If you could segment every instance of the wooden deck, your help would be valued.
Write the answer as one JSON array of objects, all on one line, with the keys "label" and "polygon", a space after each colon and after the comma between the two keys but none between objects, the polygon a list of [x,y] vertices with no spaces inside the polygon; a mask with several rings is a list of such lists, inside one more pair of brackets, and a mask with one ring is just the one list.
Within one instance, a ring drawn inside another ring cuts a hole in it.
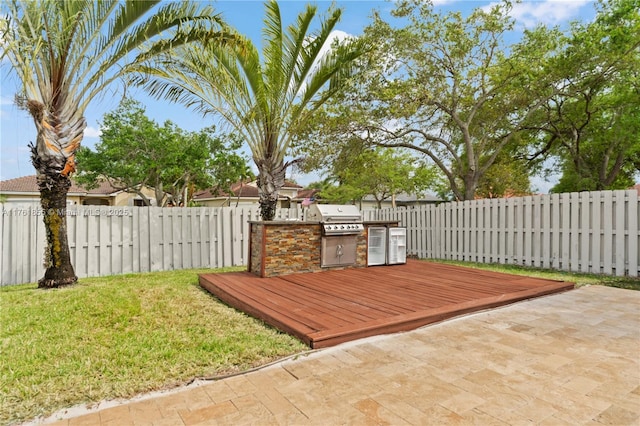
[{"label": "wooden deck", "polygon": [[200,285],[222,301],[300,339],[313,348],[329,347],[343,342],[370,336],[408,330],[456,316],[503,305],[530,298],[574,289],[573,283],[517,276],[410,259],[407,264],[287,275],[271,278],[261,278],[247,272],[242,272],[200,275]]}]

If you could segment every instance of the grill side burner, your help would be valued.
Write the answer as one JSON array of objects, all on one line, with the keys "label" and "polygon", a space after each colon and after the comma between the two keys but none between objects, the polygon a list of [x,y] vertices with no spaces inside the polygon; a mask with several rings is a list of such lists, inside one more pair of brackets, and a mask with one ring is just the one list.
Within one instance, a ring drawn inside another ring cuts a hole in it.
[{"label": "grill side burner", "polygon": [[331,223],[332,224],[324,223],[323,226],[323,235],[356,235],[362,233],[364,230],[364,226],[360,223],[349,223],[345,224]]}]

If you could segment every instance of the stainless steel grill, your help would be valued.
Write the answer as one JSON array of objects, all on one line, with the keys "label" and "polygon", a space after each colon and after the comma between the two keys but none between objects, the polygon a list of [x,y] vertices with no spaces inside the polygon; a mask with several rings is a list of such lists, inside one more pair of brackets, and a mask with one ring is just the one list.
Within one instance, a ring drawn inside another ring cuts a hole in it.
[{"label": "stainless steel grill", "polygon": [[306,217],[307,221],[316,221],[321,222],[322,226],[323,235],[356,235],[361,233],[365,230],[362,221],[362,217],[357,207],[353,205],[341,205],[319,204],[315,204],[310,207]]}]

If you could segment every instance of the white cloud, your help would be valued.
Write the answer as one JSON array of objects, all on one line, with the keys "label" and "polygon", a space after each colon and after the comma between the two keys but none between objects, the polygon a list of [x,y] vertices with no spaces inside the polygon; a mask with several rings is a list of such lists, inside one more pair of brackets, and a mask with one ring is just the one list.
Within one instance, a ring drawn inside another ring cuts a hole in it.
[{"label": "white cloud", "polygon": [[101,129],[97,129],[94,127],[88,126],[84,131],[84,137],[87,138],[97,138],[101,136]]},{"label": "white cloud", "polygon": [[330,34],[325,44],[325,47],[322,54],[327,51],[326,46],[330,47],[332,43],[336,40],[342,41],[348,39],[353,38],[353,35],[350,34],[340,30],[333,30]]},{"label": "white cloud", "polygon": [[[332,46],[335,41],[341,42],[348,39],[354,38],[354,36],[350,34],[340,30],[333,30],[328,36],[317,57],[316,60],[312,66],[311,75],[314,73],[317,68],[318,64],[331,50]],[[306,89],[306,84],[302,84],[300,88],[298,95],[302,94]]]},{"label": "white cloud", "polygon": [[340,30],[333,30],[329,35],[325,43],[322,47],[318,56],[318,60],[316,60],[316,63],[328,53],[331,51],[332,46],[335,41],[342,42],[345,40],[352,39],[354,35],[352,35]]},{"label": "white cloud", "polygon": [[[540,1],[527,1],[513,4],[513,8],[510,15],[518,22],[526,27],[532,27],[538,24],[554,25],[562,23],[579,17],[581,8],[586,5],[593,3],[593,0],[544,0]],[[493,2],[490,6],[497,4]]]}]

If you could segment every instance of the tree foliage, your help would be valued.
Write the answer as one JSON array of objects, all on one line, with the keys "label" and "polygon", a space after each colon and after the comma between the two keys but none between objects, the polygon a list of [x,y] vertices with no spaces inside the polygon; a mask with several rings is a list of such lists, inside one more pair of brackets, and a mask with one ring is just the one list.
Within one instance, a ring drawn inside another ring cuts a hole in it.
[{"label": "tree foliage", "polygon": [[639,20],[640,0],[602,0],[594,22],[573,24],[567,32],[541,26],[525,31],[519,43],[507,44],[507,37],[514,28],[514,21],[509,17],[510,3],[506,2],[484,9],[477,9],[467,16],[455,12],[444,14],[436,13],[429,2],[409,1],[398,2],[393,14],[404,21],[388,22],[377,16],[362,36],[376,47],[363,62],[363,71],[351,80],[347,90],[317,114],[312,127],[298,133],[297,152],[307,157],[306,170],[327,167],[327,157],[335,160],[345,152],[358,151],[357,145],[408,148],[426,156],[438,167],[447,180],[447,187],[440,192],[458,200],[530,192],[529,177],[551,163],[564,174],[554,191],[610,189],[629,187],[638,171],[640,145]]},{"label": "tree foliage", "polygon": [[508,45],[504,40],[515,24],[508,14],[509,4],[495,5],[488,11],[477,9],[465,18],[460,13],[438,14],[428,2],[399,2],[394,14],[409,23],[399,29],[377,17],[365,31],[364,38],[377,47],[363,66],[364,71],[352,80],[348,91],[325,108],[317,118],[313,132],[300,134],[301,150],[312,157],[314,152],[323,152],[336,141],[359,139],[365,145],[408,148],[429,158],[443,173],[456,199],[473,199],[480,182],[505,149],[524,155],[527,148],[518,136],[523,124],[548,98],[553,91],[553,82],[544,75],[542,67],[555,47],[549,32],[540,29],[527,34],[520,44]]},{"label": "tree foliage", "polygon": [[216,136],[214,127],[195,132],[186,132],[168,120],[161,126],[147,116],[144,107],[139,102],[125,98],[115,111],[105,114],[102,124],[102,135],[94,151],[84,147],[78,153],[79,174],[76,181],[90,186],[95,185],[101,180],[107,180],[114,188],[137,193],[147,205],[152,205],[143,191],[144,187],[153,188],[155,192],[155,205],[160,206],[182,202],[187,206],[194,189],[212,188],[216,191],[227,190],[233,182],[248,177],[250,173],[244,158],[235,152],[241,145],[240,140]]},{"label": "tree foliage", "polygon": [[349,166],[341,167],[346,163],[335,163],[327,183],[333,182],[324,186],[319,194],[321,198],[330,202],[341,203],[360,201],[371,195],[380,209],[382,202],[403,193],[414,195],[419,195],[432,186],[435,178],[435,172],[432,167],[427,167],[408,152],[402,152],[388,148],[376,147],[362,152],[357,156],[349,159]]},{"label": "tree foliage", "polygon": [[535,155],[551,156],[563,174],[553,191],[559,192],[629,188],[633,183],[634,177],[640,170],[637,165],[640,154],[640,0],[610,0],[601,3],[599,12],[594,22],[574,24],[570,35],[563,39],[563,51],[549,63],[547,72],[555,76],[560,90],[531,121],[530,136],[533,146],[539,146]]},{"label": "tree foliage", "polygon": [[533,193],[529,176],[528,165],[526,161],[512,157],[506,153],[502,153],[496,159],[493,165],[488,169],[479,182],[476,191],[476,198],[498,198],[530,195]]}]

